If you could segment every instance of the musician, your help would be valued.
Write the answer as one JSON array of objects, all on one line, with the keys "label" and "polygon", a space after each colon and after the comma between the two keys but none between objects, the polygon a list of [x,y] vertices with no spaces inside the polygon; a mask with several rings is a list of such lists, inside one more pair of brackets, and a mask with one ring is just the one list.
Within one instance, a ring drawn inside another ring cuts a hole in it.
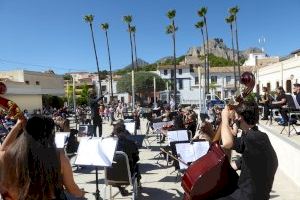
[{"label": "musician", "polygon": [[[139,157],[139,153],[137,145],[135,142],[127,138],[130,134],[126,129],[126,128],[123,121],[119,120],[114,126],[113,131],[111,134],[113,137],[116,136],[118,137],[118,142],[117,146],[116,151],[122,151],[127,154],[129,161],[130,168],[131,174],[132,174],[136,173],[137,175],[138,186],[141,186],[140,182],[141,176],[140,174],[138,162],[140,158]],[[126,188],[118,187],[122,195],[124,196],[128,194],[128,193],[129,192],[124,189]]]},{"label": "musician", "polygon": [[214,129],[212,124],[208,122],[204,122],[199,126],[199,130],[197,130],[195,136],[194,135],[193,140],[202,139],[203,139],[210,142],[212,141],[214,133]]},{"label": "musician", "polygon": [[259,114],[258,105],[254,102],[243,102],[235,110],[235,121],[238,127],[243,131],[242,136],[237,138],[233,136],[229,122],[230,120],[230,111],[227,105],[222,112],[221,135],[224,148],[236,150],[237,152],[242,154],[240,170],[241,168],[241,173],[239,178],[238,187],[233,193],[226,197],[221,198],[217,200],[266,200],[270,198],[270,194],[278,164],[277,157],[268,137],[266,134],[258,130],[257,124],[259,119]]},{"label": "musician", "polygon": [[271,103],[269,108],[275,108],[279,109],[279,111],[282,117],[282,121],[278,124],[281,125],[286,125],[289,119],[286,110],[283,109],[283,107],[286,105],[287,101],[284,89],[281,86],[276,89],[276,91],[277,95],[276,100]]},{"label": "musician", "polygon": [[99,133],[99,137],[103,136],[102,135],[102,119],[100,115],[99,114],[99,101],[104,97],[102,96],[96,99],[96,95],[95,92],[91,92],[90,95],[90,99],[89,103],[91,110],[91,116],[93,123],[94,132],[94,136],[96,136],[96,127],[98,127]]},{"label": "musician", "polygon": [[294,87],[293,86],[294,94],[296,97],[296,99],[299,105],[300,105],[300,84],[298,83],[296,83],[293,85]]},{"label": "musician", "polygon": [[194,137],[196,131],[197,125],[197,114],[193,111],[192,107],[188,106],[190,107],[187,107],[187,112],[185,116],[185,121],[184,123],[186,124],[186,128],[192,132],[192,136]]},{"label": "musician", "polygon": [[261,100],[259,100],[259,104],[263,106],[264,110],[263,117],[261,120],[268,120],[269,110],[269,104],[273,101],[273,97],[270,94],[267,87],[263,87],[263,93],[264,93],[261,98]]}]

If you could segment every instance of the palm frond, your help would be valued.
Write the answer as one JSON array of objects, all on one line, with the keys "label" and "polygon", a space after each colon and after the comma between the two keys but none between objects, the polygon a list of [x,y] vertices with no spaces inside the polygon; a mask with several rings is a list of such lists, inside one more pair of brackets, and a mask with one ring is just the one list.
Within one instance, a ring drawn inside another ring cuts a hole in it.
[{"label": "palm frond", "polygon": [[104,29],[102,30],[107,31],[109,28],[109,24],[107,23],[103,23],[100,25],[101,29]]},{"label": "palm frond", "polygon": [[130,24],[132,21],[132,16],[130,15],[126,15],[128,16],[123,16],[123,20],[125,23]]},{"label": "palm frond", "polygon": [[92,14],[88,15],[85,15],[84,18],[85,22],[90,23],[92,23],[94,19],[94,15],[90,15]]},{"label": "palm frond", "polygon": [[199,8],[201,9],[197,11],[199,12],[197,12],[200,17],[205,17],[205,16],[207,12],[207,7],[201,7],[203,8]]},{"label": "palm frond", "polygon": [[167,16],[170,20],[171,19],[175,18],[176,14],[176,10],[174,9],[170,10],[167,12]]}]

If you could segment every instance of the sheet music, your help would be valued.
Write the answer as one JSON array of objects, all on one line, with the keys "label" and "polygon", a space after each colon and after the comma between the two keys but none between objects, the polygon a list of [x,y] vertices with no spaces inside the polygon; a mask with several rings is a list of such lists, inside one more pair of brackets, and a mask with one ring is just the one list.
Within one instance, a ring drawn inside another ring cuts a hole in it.
[{"label": "sheet music", "polygon": [[75,163],[77,165],[103,166],[108,167],[112,165],[113,159],[115,152],[117,143],[117,139],[112,137],[108,137],[110,138],[82,138],[79,145],[78,149],[77,156]]},{"label": "sheet music", "polygon": [[57,148],[64,148],[64,146],[66,142],[67,138],[68,138],[70,133],[68,132],[56,132],[55,135],[55,143]]},{"label": "sheet music", "polygon": [[[177,155],[179,155],[180,159],[187,163],[192,162],[205,155],[207,152],[209,148],[209,142],[205,141],[200,141],[200,142],[186,143],[179,143],[175,144]],[[185,169],[188,167],[179,161],[179,165],[180,169]]]},{"label": "sheet music", "polygon": [[124,123],[126,129],[129,133],[134,134],[135,130],[135,122],[127,122],[129,123]]},{"label": "sheet music", "polygon": [[180,130],[176,131],[168,131],[167,133],[169,145],[171,142],[178,141],[184,141],[189,140],[188,137],[187,130]]}]

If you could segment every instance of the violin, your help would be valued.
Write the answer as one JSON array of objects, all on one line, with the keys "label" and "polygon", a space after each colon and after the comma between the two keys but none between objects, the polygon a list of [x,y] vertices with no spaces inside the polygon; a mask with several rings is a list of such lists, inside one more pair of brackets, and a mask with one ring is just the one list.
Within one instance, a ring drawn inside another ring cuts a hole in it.
[{"label": "violin", "polygon": [[7,88],[5,84],[2,82],[0,82],[0,95],[1,93],[0,100],[0,107],[6,111],[7,112],[7,116],[13,119],[26,119],[23,114],[21,110],[16,103],[10,100],[3,97],[2,95],[6,93],[7,92]]},{"label": "violin", "polygon": [[165,125],[161,128],[164,130],[169,130],[175,126],[172,124],[168,124],[170,125]]},{"label": "violin", "polygon": [[[220,126],[219,126],[215,135],[212,143],[206,155],[193,162],[187,169],[185,173],[182,178],[181,186],[183,187],[184,191],[184,200],[203,200],[214,199],[231,194],[237,187],[238,177],[237,173],[232,168],[226,154],[219,144],[221,137],[221,130]],[[245,97],[250,94],[254,87],[255,83],[255,78],[253,74],[249,72],[244,72],[241,77],[240,82],[245,85],[243,92],[236,98],[236,102],[242,102]]]}]

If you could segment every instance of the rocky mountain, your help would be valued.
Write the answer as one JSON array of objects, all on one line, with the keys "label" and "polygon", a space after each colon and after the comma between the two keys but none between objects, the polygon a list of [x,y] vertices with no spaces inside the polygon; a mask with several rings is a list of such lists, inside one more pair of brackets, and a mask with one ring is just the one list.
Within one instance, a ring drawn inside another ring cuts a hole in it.
[{"label": "rocky mountain", "polygon": [[[224,58],[228,60],[233,60],[233,57],[231,48],[227,46],[221,38],[216,38],[208,41],[209,51],[210,53],[215,55],[215,56]],[[204,47],[202,46],[200,47],[193,47],[189,48],[186,55],[189,56],[193,57],[201,55],[204,55]],[[247,59],[249,54],[252,53],[260,53],[262,52],[259,48],[253,47],[252,47],[245,50],[239,52],[240,57],[243,58]]]},{"label": "rocky mountain", "polygon": [[[138,58],[137,61],[137,63],[139,67],[148,65],[150,64],[142,59]],[[122,69],[131,69],[132,68],[132,64],[130,64],[125,67]],[[135,65],[135,62],[134,63]]]}]

